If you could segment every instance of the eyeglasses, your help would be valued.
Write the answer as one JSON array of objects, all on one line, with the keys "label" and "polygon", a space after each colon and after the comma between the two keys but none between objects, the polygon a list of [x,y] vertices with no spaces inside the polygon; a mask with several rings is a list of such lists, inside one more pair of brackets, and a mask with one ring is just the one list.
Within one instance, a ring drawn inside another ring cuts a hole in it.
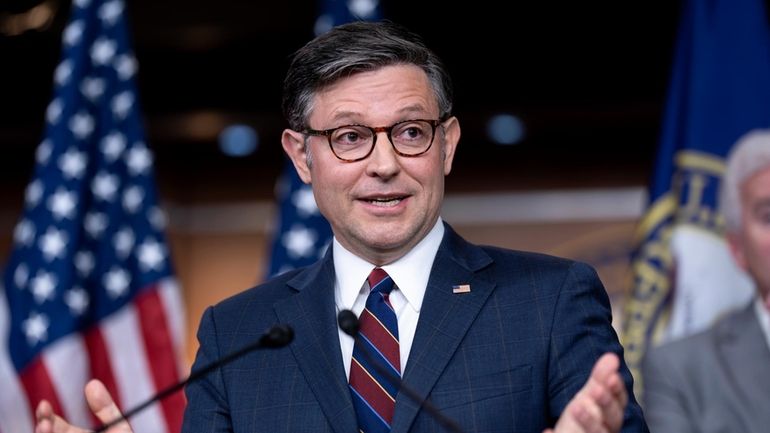
[{"label": "eyeglasses", "polygon": [[384,127],[371,127],[363,125],[347,125],[325,130],[306,129],[303,133],[309,135],[327,137],[332,152],[338,159],[348,162],[360,161],[368,157],[372,152],[376,143],[378,133],[385,131],[394,150],[399,156],[412,157],[418,156],[428,151],[432,144],[437,126],[441,124],[440,120],[415,119],[398,122],[390,126]]}]

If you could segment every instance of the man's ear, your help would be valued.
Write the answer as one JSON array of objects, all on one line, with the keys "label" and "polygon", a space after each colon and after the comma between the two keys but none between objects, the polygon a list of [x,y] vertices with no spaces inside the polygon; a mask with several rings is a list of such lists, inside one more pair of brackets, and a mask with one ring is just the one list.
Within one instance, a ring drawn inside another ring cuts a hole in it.
[{"label": "man's ear", "polygon": [[732,232],[727,232],[726,236],[726,240],[730,251],[733,258],[737,265],[744,271],[748,271],[748,266],[744,252],[743,240],[740,234]]},{"label": "man's ear", "polygon": [[456,149],[460,139],[461,131],[458,119],[454,116],[444,122],[444,146],[443,150],[444,158],[444,175],[446,176],[451,172],[452,164]]},{"label": "man's ear", "polygon": [[310,167],[308,165],[307,150],[305,144],[305,135],[290,129],[284,129],[281,140],[283,148],[287,155],[291,160],[300,178],[304,183],[309,184],[311,183]]}]

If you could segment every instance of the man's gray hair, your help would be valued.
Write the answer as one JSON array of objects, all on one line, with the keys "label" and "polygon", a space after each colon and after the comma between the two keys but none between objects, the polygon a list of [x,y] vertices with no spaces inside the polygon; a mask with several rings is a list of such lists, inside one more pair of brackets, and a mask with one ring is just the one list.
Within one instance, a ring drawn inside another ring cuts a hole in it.
[{"label": "man's gray hair", "polygon": [[290,65],[284,82],[282,108],[290,128],[296,131],[302,131],[308,127],[308,119],[313,108],[312,104],[315,93],[335,83],[339,80],[357,73],[376,70],[390,65],[414,65],[422,69],[426,74],[435,94],[440,112],[438,118],[443,119],[451,115],[453,93],[451,80],[442,62],[434,52],[427,47],[419,36],[394,23],[387,21],[379,22],[354,22],[338,26],[311,41],[296,52]]},{"label": "man's gray hair", "polygon": [[720,207],[725,219],[727,231],[734,232],[741,228],[742,212],[746,210],[741,208],[740,191],[744,182],[753,175],[762,170],[770,168],[770,129],[757,129],[749,132],[742,136],[733,147],[728,155],[725,172],[720,189]]}]

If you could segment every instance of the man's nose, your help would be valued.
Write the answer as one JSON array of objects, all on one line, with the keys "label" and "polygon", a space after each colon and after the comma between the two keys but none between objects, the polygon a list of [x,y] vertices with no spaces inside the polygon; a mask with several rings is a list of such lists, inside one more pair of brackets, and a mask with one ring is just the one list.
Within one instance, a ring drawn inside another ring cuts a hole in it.
[{"label": "man's nose", "polygon": [[367,171],[372,175],[385,176],[391,176],[399,171],[399,164],[398,157],[387,133],[383,131],[377,133],[374,148],[368,159]]}]

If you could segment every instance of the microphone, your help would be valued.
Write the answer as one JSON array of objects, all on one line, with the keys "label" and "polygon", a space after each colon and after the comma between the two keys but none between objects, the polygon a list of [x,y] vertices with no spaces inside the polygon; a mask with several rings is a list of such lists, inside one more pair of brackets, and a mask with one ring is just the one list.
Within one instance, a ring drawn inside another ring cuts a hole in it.
[{"label": "microphone", "polygon": [[[427,411],[429,415],[437,421],[450,432],[459,433],[463,433],[462,428],[453,420],[445,415],[427,399],[423,399],[418,393],[406,385],[400,376],[395,375],[380,362],[376,360],[366,351],[361,351],[367,362],[373,366],[378,372],[399,385],[399,391],[405,394],[416,403]],[[359,321],[355,313],[349,310],[342,310],[338,315],[338,325],[346,334],[352,337],[357,342],[359,338]]]},{"label": "microphone", "polygon": [[293,340],[294,334],[292,328],[287,325],[278,324],[272,327],[268,330],[256,341],[233,352],[209,364],[190,374],[188,378],[177,383],[162,390],[149,399],[128,411],[124,413],[119,417],[97,428],[93,433],[101,433],[113,426],[132,417],[154,403],[166,397],[182,388],[189,383],[199,379],[214,370],[219,368],[253,350],[265,348],[280,348],[286,346]]}]

